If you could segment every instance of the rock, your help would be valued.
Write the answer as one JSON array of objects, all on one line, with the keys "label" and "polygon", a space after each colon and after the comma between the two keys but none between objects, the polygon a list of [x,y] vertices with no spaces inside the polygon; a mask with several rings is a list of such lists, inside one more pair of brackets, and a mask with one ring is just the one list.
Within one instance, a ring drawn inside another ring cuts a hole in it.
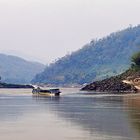
[{"label": "rock", "polygon": [[134,85],[127,84],[122,82],[122,81],[128,77],[133,76],[133,77],[136,76],[140,75],[140,72],[136,72],[138,73],[131,71],[133,70],[129,70],[124,73],[120,75],[105,79],[100,81],[96,81],[88,85],[87,85],[80,90],[92,91],[105,92],[137,92],[137,90]]}]

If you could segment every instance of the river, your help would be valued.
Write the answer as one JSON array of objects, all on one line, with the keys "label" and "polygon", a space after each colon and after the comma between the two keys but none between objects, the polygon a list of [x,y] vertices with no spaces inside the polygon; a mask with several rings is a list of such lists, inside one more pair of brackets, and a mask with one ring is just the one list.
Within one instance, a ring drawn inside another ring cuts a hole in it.
[{"label": "river", "polygon": [[62,93],[60,97],[32,97],[31,90],[15,89],[1,89],[0,92],[0,140],[64,140],[140,140],[140,95],[132,96],[128,95],[124,96],[118,95],[98,94],[92,95],[81,92],[77,89],[70,89],[61,89]]}]

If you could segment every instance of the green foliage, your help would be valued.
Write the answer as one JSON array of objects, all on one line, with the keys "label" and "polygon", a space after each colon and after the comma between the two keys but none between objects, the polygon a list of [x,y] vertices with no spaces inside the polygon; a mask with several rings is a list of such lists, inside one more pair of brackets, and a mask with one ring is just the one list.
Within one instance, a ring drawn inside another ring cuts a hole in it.
[{"label": "green foliage", "polygon": [[131,58],[131,63],[132,61],[131,68],[131,69],[135,71],[139,71],[140,69],[140,52],[136,52],[138,53],[134,53]]},{"label": "green foliage", "polygon": [[132,63],[136,66],[139,66],[140,68],[140,52],[138,52],[134,54],[131,59]]},{"label": "green foliage", "polygon": [[52,64],[48,67],[41,73],[37,75],[36,76],[33,80],[34,83],[38,82],[39,83],[60,84],[70,84],[79,83],[77,84],[89,83],[96,80],[100,80],[105,78],[108,77],[119,74],[123,72],[127,69],[128,69],[131,63],[130,59],[132,55],[133,54],[139,50],[139,48],[137,47],[140,43],[140,26],[139,26],[132,28],[128,28],[122,31],[114,33],[104,38],[95,41],[95,40],[92,41],[81,49],[71,54],[59,59],[59,60]]}]

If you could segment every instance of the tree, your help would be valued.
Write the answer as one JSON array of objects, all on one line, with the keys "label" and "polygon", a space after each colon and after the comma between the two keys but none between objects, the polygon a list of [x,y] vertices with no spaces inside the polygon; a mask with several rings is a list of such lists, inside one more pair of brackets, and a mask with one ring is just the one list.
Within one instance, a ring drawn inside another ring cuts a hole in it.
[{"label": "tree", "polygon": [[140,52],[135,53],[131,58],[132,66],[132,68],[136,69],[140,69]]}]

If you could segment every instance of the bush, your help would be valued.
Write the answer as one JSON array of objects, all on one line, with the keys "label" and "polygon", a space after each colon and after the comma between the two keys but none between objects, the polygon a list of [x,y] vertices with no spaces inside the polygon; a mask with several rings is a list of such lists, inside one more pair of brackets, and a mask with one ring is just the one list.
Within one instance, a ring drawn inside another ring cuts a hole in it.
[{"label": "bush", "polygon": [[140,68],[140,52],[138,52],[134,54],[131,59],[132,62],[131,67],[136,70],[139,70]]}]

